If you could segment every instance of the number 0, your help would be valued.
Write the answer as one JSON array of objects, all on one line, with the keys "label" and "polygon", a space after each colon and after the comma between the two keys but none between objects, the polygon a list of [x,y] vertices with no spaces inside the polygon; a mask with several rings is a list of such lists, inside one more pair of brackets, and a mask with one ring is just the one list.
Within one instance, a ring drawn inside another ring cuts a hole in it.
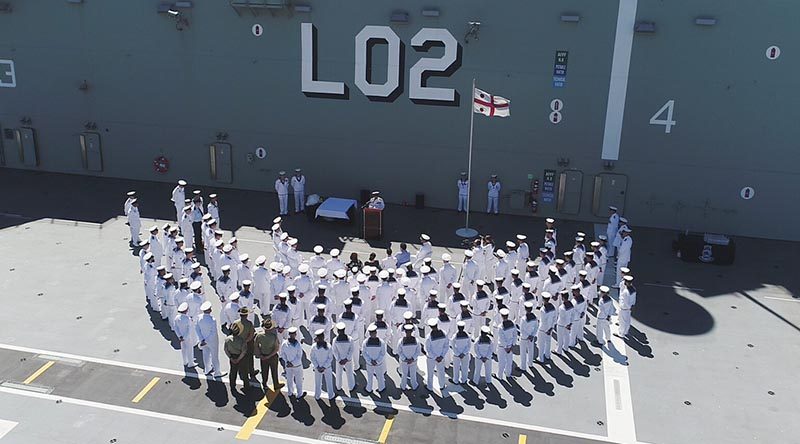
[{"label": "number 0", "polygon": [[[671,132],[671,128],[676,125],[676,121],[673,120],[673,116],[674,106],[675,100],[669,100],[652,116],[649,122],[652,125],[665,125],[665,133],[668,134]],[[658,118],[666,111],[666,119],[662,119]]]}]

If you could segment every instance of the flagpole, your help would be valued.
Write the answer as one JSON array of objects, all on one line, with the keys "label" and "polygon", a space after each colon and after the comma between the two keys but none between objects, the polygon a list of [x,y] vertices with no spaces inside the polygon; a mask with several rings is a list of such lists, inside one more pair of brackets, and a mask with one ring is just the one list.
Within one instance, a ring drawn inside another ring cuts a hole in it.
[{"label": "flagpole", "polygon": [[476,237],[478,233],[475,229],[469,228],[470,201],[471,189],[471,171],[473,147],[474,121],[474,106],[476,82],[473,77],[470,101],[468,108],[470,113],[470,133],[469,140],[468,163],[468,171],[467,175],[468,179],[468,190],[466,206],[465,226],[462,228],[457,230],[456,233],[459,237],[470,238]]}]

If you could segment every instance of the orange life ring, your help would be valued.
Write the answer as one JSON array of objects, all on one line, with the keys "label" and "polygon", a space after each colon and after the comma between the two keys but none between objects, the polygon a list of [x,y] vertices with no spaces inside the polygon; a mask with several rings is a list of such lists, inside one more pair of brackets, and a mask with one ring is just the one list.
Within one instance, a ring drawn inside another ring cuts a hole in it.
[{"label": "orange life ring", "polygon": [[154,159],[153,164],[154,170],[159,173],[166,173],[169,169],[169,160],[164,156],[159,156]]}]

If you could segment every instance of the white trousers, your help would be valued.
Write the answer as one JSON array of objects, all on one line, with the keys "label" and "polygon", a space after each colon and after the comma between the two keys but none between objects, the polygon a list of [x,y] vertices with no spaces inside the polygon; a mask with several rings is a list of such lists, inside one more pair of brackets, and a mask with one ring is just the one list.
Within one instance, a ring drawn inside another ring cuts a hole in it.
[{"label": "white trousers", "polygon": [[476,385],[478,383],[482,374],[484,377],[487,384],[491,384],[492,380],[492,360],[490,356],[485,362],[480,359],[476,357],[475,362],[475,367],[473,375],[473,381]]},{"label": "white trousers", "polygon": [[184,338],[184,340],[180,342],[183,365],[186,367],[194,363],[193,350],[193,343],[190,338]]},{"label": "white trousers", "polygon": [[550,359],[551,355],[551,351],[552,339],[550,335],[545,331],[539,330],[536,335],[537,337],[536,341],[538,344],[538,354],[537,361],[542,362],[546,359]]},{"label": "white trousers", "polygon": [[156,298],[155,291],[155,285],[144,285],[146,297],[150,306],[154,310],[158,310],[158,302]]},{"label": "white trousers", "polygon": [[176,220],[180,225],[180,222],[184,213],[183,208],[185,203],[183,202],[182,201],[179,205],[176,201],[175,205],[176,215]]},{"label": "white trousers", "polygon": [[433,382],[434,374],[435,372],[439,384],[439,388],[444,388],[446,383],[445,366],[445,358],[440,362],[436,362],[436,360],[431,358],[426,357],[427,365],[427,374],[426,383],[428,390],[433,390]]},{"label": "white trousers", "polygon": [[572,346],[576,345],[578,341],[584,341],[584,319],[580,318],[579,320],[573,321],[570,332],[570,340],[569,344]]},{"label": "white trousers", "polygon": [[499,198],[497,197],[493,197],[489,196],[488,199],[487,213],[489,213],[493,212],[497,215],[499,211],[498,208],[498,202]]},{"label": "white trousers", "polygon": [[621,268],[626,267],[628,267],[629,263],[629,261],[625,260],[626,261],[618,260],[617,259],[616,278],[614,282],[614,286],[619,286],[621,282],[622,279]]},{"label": "white trousers", "polygon": [[135,225],[132,225],[128,228],[130,228],[130,234],[131,242],[132,242],[134,246],[138,246],[139,242],[140,244],[140,239],[139,234],[141,226],[139,225],[133,226]]},{"label": "white trousers", "polygon": [[343,377],[343,373],[345,373],[348,383],[347,390],[352,391],[354,387],[355,383],[354,379],[353,361],[351,360],[344,365],[340,365],[337,361],[336,374],[336,385],[337,389],[342,389]]},{"label": "white trousers", "polygon": [[280,215],[284,215],[288,214],[288,194],[279,194],[278,197],[279,201]]},{"label": "white trousers", "polygon": [[557,348],[556,353],[562,353],[568,347],[569,343],[570,335],[570,331],[566,325],[557,325]]},{"label": "white trousers", "polygon": [[507,378],[512,375],[513,363],[513,348],[511,352],[507,352],[503,347],[498,347],[497,353],[498,361],[498,369],[497,376],[500,378]]},{"label": "white trousers", "polygon": [[531,341],[526,338],[522,338],[520,341],[520,367],[523,371],[528,368],[533,366],[533,362],[535,357],[535,343],[536,335]]},{"label": "white trousers", "polygon": [[467,352],[462,359],[456,356],[453,357],[453,381],[459,384],[467,383],[469,377],[468,377],[471,355]]},{"label": "white trousers", "polygon": [[205,346],[200,346],[202,353],[205,373],[207,374],[211,372],[212,368],[215,376],[221,375],[221,370],[219,356],[219,345],[217,341],[213,342],[207,342]]},{"label": "white trousers", "polygon": [[620,309],[619,314],[619,334],[623,336],[628,334],[631,324],[631,309]]},{"label": "white trousers", "polygon": [[304,210],[305,208],[305,198],[304,191],[300,191],[302,192],[294,192],[294,205],[295,211],[299,212]]},{"label": "white trousers", "polygon": [[413,363],[409,364],[405,362],[401,362],[400,365],[401,376],[400,387],[401,390],[405,390],[408,386],[408,382],[410,379],[410,384],[412,389],[416,390],[418,388],[417,373],[417,364],[415,360]]},{"label": "white trousers", "polygon": [[596,333],[597,341],[603,346],[607,340],[608,341],[610,337],[610,322],[604,318],[599,318],[597,321]]},{"label": "white trousers", "polygon": [[321,374],[318,369],[314,368],[314,376],[315,384],[314,395],[315,399],[320,399],[323,377],[324,379],[327,392],[329,399],[333,399],[335,395],[333,387],[333,379],[332,370],[329,366]]},{"label": "white trousers", "polygon": [[303,390],[303,369],[301,365],[293,367],[285,367],[286,378],[287,382],[287,390],[289,395],[294,395],[298,397],[302,394]]},{"label": "white trousers", "polygon": [[[359,347],[355,347],[353,355],[353,367],[354,371],[360,370],[361,351]],[[354,337],[353,340],[354,344],[362,344],[363,338]]]},{"label": "white trousers", "polygon": [[379,391],[383,391],[385,388],[385,382],[386,366],[385,362],[375,366],[368,363],[366,366],[366,378],[367,380],[366,385],[366,389],[369,393],[373,391],[373,378],[377,380],[378,388]]},{"label": "white trousers", "polygon": [[458,211],[466,211],[467,207],[467,195],[459,195],[458,198],[459,199],[458,204]]}]

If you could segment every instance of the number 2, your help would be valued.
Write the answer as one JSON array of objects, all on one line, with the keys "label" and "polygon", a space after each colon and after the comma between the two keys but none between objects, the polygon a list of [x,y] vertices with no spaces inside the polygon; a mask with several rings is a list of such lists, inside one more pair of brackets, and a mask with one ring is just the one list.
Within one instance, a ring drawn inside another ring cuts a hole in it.
[{"label": "number 2", "polygon": [[[668,134],[671,132],[671,128],[676,125],[676,121],[673,118],[674,106],[675,100],[669,100],[651,117],[649,123],[652,125],[665,125],[665,133]],[[666,119],[658,119],[666,110]]]}]

